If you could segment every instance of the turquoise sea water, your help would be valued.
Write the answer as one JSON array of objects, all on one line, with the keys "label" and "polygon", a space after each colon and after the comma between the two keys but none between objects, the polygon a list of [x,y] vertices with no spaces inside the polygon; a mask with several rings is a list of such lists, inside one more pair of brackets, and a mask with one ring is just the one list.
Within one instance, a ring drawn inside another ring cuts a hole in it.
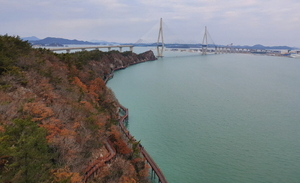
[{"label": "turquoise sea water", "polygon": [[204,56],[193,53],[184,53],[177,55],[170,53],[165,58],[132,66],[124,70],[117,71],[113,79],[108,82],[108,87],[112,88],[121,104],[129,109],[129,119],[128,128],[133,136],[140,141],[159,166],[170,183],[197,182],[213,183],[234,182],[253,182],[257,183],[274,182],[300,182],[300,60],[287,58],[236,54],[208,55]]}]

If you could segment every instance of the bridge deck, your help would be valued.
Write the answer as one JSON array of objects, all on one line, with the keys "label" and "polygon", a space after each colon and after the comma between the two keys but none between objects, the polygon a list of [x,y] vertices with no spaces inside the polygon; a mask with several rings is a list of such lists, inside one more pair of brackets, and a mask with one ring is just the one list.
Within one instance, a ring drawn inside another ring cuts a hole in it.
[{"label": "bridge deck", "polygon": [[120,48],[120,49],[125,47],[129,47],[131,50],[134,46],[132,45],[112,45],[108,46],[94,46],[78,47],[67,47],[53,48],[49,48],[49,50],[53,51],[57,51],[72,50],[78,50],[93,49],[108,48],[108,49],[115,48]]}]

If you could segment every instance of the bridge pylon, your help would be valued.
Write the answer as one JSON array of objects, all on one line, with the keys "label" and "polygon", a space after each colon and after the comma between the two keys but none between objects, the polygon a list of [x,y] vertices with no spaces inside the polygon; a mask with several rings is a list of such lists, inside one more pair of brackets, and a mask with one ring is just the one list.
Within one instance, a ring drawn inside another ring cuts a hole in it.
[{"label": "bridge pylon", "polygon": [[164,43],[163,34],[162,21],[162,17],[160,20],[160,26],[158,35],[157,46],[157,57],[163,57]]},{"label": "bridge pylon", "polygon": [[203,37],[202,46],[202,55],[206,55],[207,54],[208,44],[207,33],[207,29],[205,25],[205,32]]}]

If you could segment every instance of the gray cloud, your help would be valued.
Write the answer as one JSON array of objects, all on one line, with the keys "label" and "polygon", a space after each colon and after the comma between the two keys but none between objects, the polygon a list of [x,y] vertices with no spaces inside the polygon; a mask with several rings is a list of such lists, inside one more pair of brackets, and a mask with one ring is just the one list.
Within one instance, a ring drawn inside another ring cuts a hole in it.
[{"label": "gray cloud", "polygon": [[[159,22],[160,16],[172,31],[176,33],[180,40],[189,40],[195,42],[201,42],[204,26],[208,26],[208,29],[216,44],[227,44],[231,43],[243,45],[260,43],[266,45],[287,45],[300,47],[300,2],[297,0],[246,0],[242,1],[234,0],[153,0],[146,1],[140,0],[134,0],[130,1],[124,0],[66,0],[62,1],[56,0],[0,0],[0,34],[19,35],[22,37],[34,35],[43,38],[49,36],[62,37],[72,39],[90,40],[95,39],[111,41],[128,42],[135,42],[145,34],[155,25]],[[156,36],[154,31],[154,42]]]}]

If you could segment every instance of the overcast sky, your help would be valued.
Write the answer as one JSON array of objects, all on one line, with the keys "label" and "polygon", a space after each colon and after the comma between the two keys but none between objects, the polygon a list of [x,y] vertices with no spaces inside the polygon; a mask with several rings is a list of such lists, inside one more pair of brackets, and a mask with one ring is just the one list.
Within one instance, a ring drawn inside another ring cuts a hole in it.
[{"label": "overcast sky", "polygon": [[[183,40],[191,42],[201,43],[205,26],[207,26],[209,32],[213,40],[217,44],[252,45],[260,43],[267,46],[284,45],[300,47],[300,0],[0,0],[0,34],[17,35],[21,37],[36,36],[39,38],[52,37],[57,37],[89,41],[93,39],[120,42],[136,42],[154,27],[158,24],[160,18],[163,18],[164,23],[172,32]],[[158,38],[155,34],[153,42]],[[166,40],[169,35],[165,35]]]}]

